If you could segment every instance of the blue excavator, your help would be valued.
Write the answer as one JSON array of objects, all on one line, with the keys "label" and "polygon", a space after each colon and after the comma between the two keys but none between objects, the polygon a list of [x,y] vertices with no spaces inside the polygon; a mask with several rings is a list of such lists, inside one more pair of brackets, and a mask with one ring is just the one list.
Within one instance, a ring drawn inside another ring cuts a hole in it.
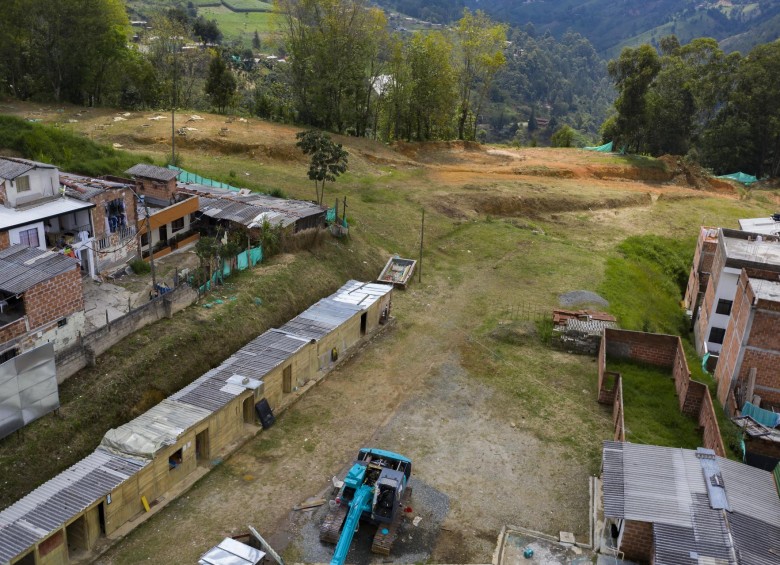
[{"label": "blue excavator", "polygon": [[378,525],[372,544],[371,551],[383,555],[389,555],[403,517],[403,507],[411,494],[411,487],[407,486],[411,474],[412,462],[402,455],[380,449],[364,448],[359,451],[358,456],[347,474],[331,507],[320,529],[320,541],[337,544],[330,565],[344,565],[352,540],[361,520]]}]

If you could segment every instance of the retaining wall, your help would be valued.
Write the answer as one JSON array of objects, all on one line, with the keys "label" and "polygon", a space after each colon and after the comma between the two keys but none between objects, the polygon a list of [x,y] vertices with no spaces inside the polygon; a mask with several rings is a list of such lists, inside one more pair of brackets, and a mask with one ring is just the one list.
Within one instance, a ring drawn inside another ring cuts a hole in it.
[{"label": "retaining wall", "polygon": [[198,297],[197,291],[188,285],[184,284],[169,292],[154,299],[88,334],[81,337],[76,345],[58,352],[55,357],[57,369],[57,382],[61,383],[81,369],[94,364],[96,357],[126,337],[147,325],[163,318],[168,318],[195,302]]}]

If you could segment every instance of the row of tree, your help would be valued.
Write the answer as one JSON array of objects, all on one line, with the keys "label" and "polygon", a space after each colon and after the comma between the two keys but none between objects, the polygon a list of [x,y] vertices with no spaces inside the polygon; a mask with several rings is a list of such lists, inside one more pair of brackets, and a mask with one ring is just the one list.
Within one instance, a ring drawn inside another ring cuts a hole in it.
[{"label": "row of tree", "polygon": [[476,121],[496,73],[505,63],[504,54],[507,26],[493,22],[481,12],[465,11],[452,36],[437,31],[404,38],[389,33],[384,13],[378,8],[370,7],[367,0],[278,0],[277,4],[285,18],[285,41],[290,67],[290,85],[300,121],[325,129],[362,136],[381,129],[387,139],[427,139],[456,136],[461,139],[476,137]]},{"label": "row of tree", "polygon": [[608,71],[619,93],[615,105],[616,114],[603,124],[604,141],[614,140],[617,147],[624,147],[630,151],[658,155],[666,153],[681,155],[689,154],[703,164],[721,173],[743,170],[760,176],[780,174],[780,41],[758,46],[743,58],[739,53],[724,54],[714,39],[697,39],[684,46],[672,35],[660,41],[660,53],[650,45],[624,49],[618,59],[609,62]]}]

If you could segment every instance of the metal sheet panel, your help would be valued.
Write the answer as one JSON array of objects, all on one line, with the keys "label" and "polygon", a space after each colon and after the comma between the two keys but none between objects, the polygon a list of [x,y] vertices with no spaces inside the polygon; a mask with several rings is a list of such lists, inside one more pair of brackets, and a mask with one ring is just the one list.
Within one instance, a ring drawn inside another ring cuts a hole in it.
[{"label": "metal sheet panel", "polygon": [[237,541],[230,538],[225,538],[221,543],[211,549],[201,556],[198,564],[205,565],[257,565],[264,558],[266,554],[259,550]]},{"label": "metal sheet panel", "polygon": [[21,354],[0,365],[0,439],[59,407],[58,388],[56,380],[56,368],[54,358],[54,348],[52,342]]}]

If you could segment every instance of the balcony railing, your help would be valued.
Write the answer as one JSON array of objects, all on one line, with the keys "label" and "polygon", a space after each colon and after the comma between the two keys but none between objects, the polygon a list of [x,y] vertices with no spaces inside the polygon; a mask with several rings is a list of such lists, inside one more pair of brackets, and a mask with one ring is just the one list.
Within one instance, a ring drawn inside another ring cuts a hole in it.
[{"label": "balcony railing", "polygon": [[125,226],[123,227],[119,227],[116,231],[105,236],[97,241],[97,246],[99,250],[103,250],[126,243],[130,239],[135,237],[136,233],[136,226]]}]

